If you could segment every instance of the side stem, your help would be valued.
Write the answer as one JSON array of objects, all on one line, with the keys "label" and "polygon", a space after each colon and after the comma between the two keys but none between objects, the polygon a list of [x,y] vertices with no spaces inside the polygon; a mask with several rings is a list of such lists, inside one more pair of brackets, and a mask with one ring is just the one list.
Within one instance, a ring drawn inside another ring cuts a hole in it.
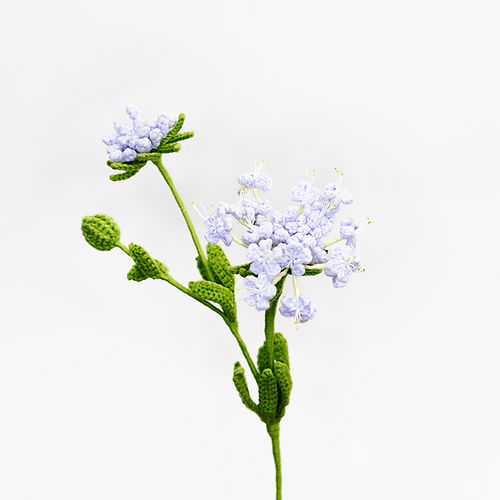
[{"label": "side stem", "polygon": [[276,477],[276,500],[282,500],[282,487],[281,468],[280,445],[280,432],[279,423],[275,423],[277,424],[268,425],[267,429],[272,441],[272,448],[275,465]]},{"label": "side stem", "polygon": [[277,291],[275,297],[271,300],[269,308],[265,312],[265,336],[267,343],[268,350],[269,354],[269,358],[271,361],[272,370],[274,371],[274,344],[275,322],[275,318],[278,302],[283,290],[287,274],[276,284]]},{"label": "side stem", "polygon": [[198,254],[205,268],[211,277],[211,271],[207,264],[207,260],[192,222],[183,201],[180,196],[176,188],[170,175],[163,164],[160,157],[151,160],[157,167],[170,189],[185,221]]}]

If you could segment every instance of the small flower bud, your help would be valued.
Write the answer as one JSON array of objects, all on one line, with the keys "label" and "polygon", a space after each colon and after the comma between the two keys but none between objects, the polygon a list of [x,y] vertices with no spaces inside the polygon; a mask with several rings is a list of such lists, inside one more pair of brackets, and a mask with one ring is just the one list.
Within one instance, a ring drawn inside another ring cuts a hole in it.
[{"label": "small flower bud", "polygon": [[119,243],[120,237],[120,230],[116,222],[110,217],[104,214],[97,214],[93,216],[87,216],[83,218],[81,227],[84,238],[91,246],[101,251],[108,251],[115,247]]}]

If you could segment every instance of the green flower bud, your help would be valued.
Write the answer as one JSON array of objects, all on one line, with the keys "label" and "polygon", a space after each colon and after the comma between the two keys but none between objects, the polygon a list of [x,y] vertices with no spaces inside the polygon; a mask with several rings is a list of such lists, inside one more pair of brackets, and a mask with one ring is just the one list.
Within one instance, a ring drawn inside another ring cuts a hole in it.
[{"label": "green flower bud", "polygon": [[237,361],[234,366],[233,381],[242,401],[246,407],[255,412],[259,409],[252,399],[250,395],[248,387],[243,368]]},{"label": "green flower bud", "polygon": [[288,365],[279,361],[276,361],[275,368],[275,377],[278,385],[279,393],[279,406],[277,416],[280,420],[282,418],[285,412],[285,407],[289,404],[290,400],[290,396],[292,388],[293,383],[290,375],[290,371]]},{"label": "green flower bud", "polygon": [[278,404],[278,390],[276,378],[274,376],[272,371],[268,368],[266,368],[259,377],[259,402],[258,406],[260,415],[264,422],[271,423],[275,420]]},{"label": "green flower bud", "polygon": [[83,218],[81,227],[84,238],[91,246],[101,251],[108,251],[115,247],[120,242],[120,230],[116,222],[110,217],[104,214],[97,214],[93,216],[87,216]]}]

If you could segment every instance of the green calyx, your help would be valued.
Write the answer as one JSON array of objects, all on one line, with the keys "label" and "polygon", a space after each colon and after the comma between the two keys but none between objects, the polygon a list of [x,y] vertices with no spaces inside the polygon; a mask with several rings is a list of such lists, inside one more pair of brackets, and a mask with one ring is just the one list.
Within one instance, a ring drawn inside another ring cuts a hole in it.
[{"label": "green calyx", "polygon": [[129,253],[135,263],[127,275],[127,279],[135,281],[142,281],[148,278],[159,279],[168,274],[168,270],[167,266],[159,261],[152,258],[149,254],[142,246],[130,243],[129,248]]},{"label": "green calyx", "polygon": [[98,250],[103,251],[108,251],[117,246],[120,240],[120,230],[116,222],[111,217],[104,214],[97,214],[93,216],[87,216],[82,219],[81,229],[84,237],[87,243]]}]

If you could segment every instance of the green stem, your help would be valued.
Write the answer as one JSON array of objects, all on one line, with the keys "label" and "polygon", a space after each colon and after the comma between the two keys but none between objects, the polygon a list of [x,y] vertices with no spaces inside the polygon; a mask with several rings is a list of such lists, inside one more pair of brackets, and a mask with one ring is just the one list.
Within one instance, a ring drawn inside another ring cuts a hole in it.
[{"label": "green stem", "polygon": [[229,322],[225,319],[226,323],[233,335],[236,339],[240,348],[255,379],[258,384],[258,375],[259,377],[258,371],[252,359],[244,342],[239,333],[237,322]]},{"label": "green stem", "polygon": [[270,303],[270,307],[266,310],[265,315],[265,336],[267,343],[272,370],[274,371],[274,344],[275,322],[275,318],[278,302],[283,290],[283,289],[287,274],[276,284],[277,291],[275,296]]},{"label": "green stem", "polygon": [[151,160],[157,167],[170,189],[185,221],[198,254],[205,268],[210,276],[213,277],[210,269],[208,266],[206,258],[193,224],[182,199],[181,198],[175,186],[171,177],[161,161],[161,157],[156,157]]},{"label": "green stem", "polygon": [[281,487],[282,483],[281,470],[280,445],[280,432],[279,423],[275,423],[277,424],[268,425],[267,429],[272,441],[272,448],[275,465],[276,475],[276,500],[282,500],[282,494]]}]

